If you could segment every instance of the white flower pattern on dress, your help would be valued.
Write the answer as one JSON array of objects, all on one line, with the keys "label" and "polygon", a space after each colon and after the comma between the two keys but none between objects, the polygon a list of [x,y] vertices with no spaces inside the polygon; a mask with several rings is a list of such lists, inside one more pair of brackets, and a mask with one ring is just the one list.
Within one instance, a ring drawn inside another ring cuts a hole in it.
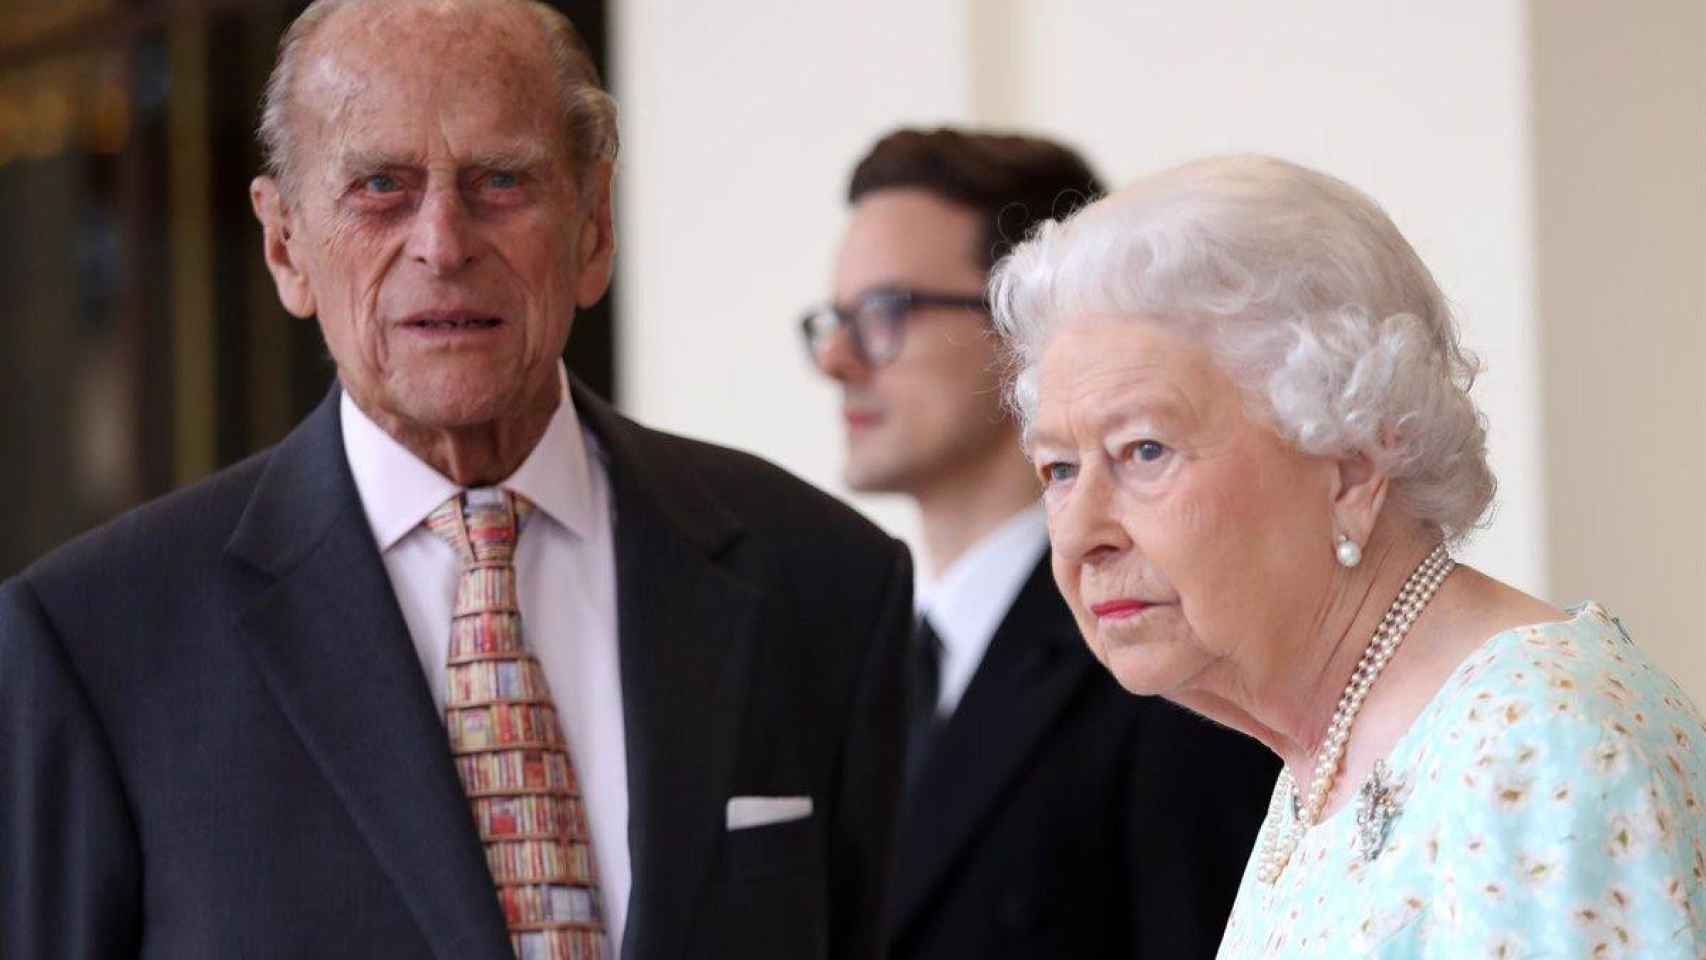
[{"label": "white flower pattern on dress", "polygon": [[1303,835],[1288,867],[1272,886],[1257,881],[1251,859],[1218,954],[1221,960],[1265,958],[1501,958],[1633,958],[1706,960],[1706,762],[1706,727],[1697,708],[1629,639],[1619,623],[1597,604],[1586,604],[1568,620],[1501,632],[1464,660],[1393,749],[1385,762],[1405,785],[1379,857],[1365,863],[1351,841],[1357,830],[1350,803]]}]

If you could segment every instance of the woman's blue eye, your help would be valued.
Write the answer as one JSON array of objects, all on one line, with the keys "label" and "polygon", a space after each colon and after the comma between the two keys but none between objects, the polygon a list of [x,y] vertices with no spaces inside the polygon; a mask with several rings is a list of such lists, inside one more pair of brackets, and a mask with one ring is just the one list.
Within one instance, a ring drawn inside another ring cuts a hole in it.
[{"label": "woman's blue eye", "polygon": [[1139,460],[1146,462],[1153,462],[1161,458],[1166,452],[1166,447],[1157,441],[1149,440],[1144,440],[1134,444],[1134,452]]},{"label": "woman's blue eye", "polygon": [[1055,483],[1070,480],[1075,474],[1075,465],[1063,462],[1055,462],[1044,465],[1042,472],[1046,483]]}]

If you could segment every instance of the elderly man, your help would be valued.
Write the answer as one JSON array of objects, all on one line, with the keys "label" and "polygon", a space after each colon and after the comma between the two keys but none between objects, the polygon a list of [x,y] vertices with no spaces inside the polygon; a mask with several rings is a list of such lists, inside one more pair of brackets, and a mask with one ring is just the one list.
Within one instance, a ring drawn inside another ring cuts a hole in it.
[{"label": "elderly man", "polygon": [[849,190],[851,215],[836,263],[834,304],[808,313],[803,326],[814,359],[842,387],[847,482],[856,489],[905,494],[920,508],[928,576],[917,593],[918,629],[910,660],[911,748],[888,938],[893,960],[954,960],[961,957],[1188,958],[1212,956],[1278,767],[1257,745],[1157,700],[1129,696],[1097,665],[1051,579],[1038,479],[1020,446],[1017,424],[1001,407],[997,349],[983,292],[991,265],[1043,218],[1068,212],[1098,191],[1095,175],[1075,152],[1047,140],[958,130],[901,130],[880,140],[855,168]]},{"label": "elderly man", "polygon": [[291,314],[318,317],[340,385],[282,445],[57,551],[0,589],[0,954],[7,957],[488,958],[872,957],[899,774],[900,670],[912,583],[904,549],[841,507],[756,459],[653,432],[623,419],[568,378],[559,362],[575,311],[604,294],[612,264],[613,109],[568,22],[527,0],[323,0],[306,11],[284,40],[262,123],[270,167],[251,190],[278,293]]}]

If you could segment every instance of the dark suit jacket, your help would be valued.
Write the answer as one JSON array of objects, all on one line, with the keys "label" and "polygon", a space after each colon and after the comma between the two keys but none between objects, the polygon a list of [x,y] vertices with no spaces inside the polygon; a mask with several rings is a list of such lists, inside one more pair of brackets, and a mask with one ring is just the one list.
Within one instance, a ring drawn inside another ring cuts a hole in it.
[{"label": "dark suit jacket", "polygon": [[[514,960],[487,868],[425,679],[368,527],[344,456],[335,393],[280,446],[80,538],[0,588],[0,956],[22,960],[79,957]],[[825,496],[751,457],[639,428],[577,388],[577,409],[606,447],[614,502],[618,612],[634,875],[624,959],[873,957],[898,783],[901,658],[910,616],[910,567],[904,548]],[[738,795],[814,797],[810,819],[726,833],[725,800]]]},{"label": "dark suit jacket", "polygon": [[1213,957],[1279,768],[1277,759],[1257,743],[1159,699],[1129,695],[1091,655],[1053,582],[1045,559],[1034,571],[995,633],[971,684],[936,741],[903,808],[888,936],[890,957],[900,960],[1019,958],[1188,960]]}]

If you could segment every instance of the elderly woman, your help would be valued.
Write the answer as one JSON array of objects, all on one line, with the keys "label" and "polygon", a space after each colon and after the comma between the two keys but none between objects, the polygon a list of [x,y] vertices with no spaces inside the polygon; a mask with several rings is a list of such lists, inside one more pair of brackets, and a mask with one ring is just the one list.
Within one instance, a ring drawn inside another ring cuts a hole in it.
[{"label": "elderly woman", "polygon": [[1261,740],[1286,762],[1222,944],[1220,957],[1701,957],[1706,950],[1706,768],[1702,719],[1688,699],[1595,603],[1564,612],[1452,560],[1451,548],[1484,517],[1494,492],[1482,420],[1467,393],[1473,373],[1442,295],[1417,255],[1375,203],[1338,180],[1276,159],[1237,157],[1200,161],[1159,174],[1042,229],[1003,264],[991,283],[998,321],[1017,362],[1013,393],[1047,505],[1055,576],[1094,654],[1131,692],[1160,695]]}]

